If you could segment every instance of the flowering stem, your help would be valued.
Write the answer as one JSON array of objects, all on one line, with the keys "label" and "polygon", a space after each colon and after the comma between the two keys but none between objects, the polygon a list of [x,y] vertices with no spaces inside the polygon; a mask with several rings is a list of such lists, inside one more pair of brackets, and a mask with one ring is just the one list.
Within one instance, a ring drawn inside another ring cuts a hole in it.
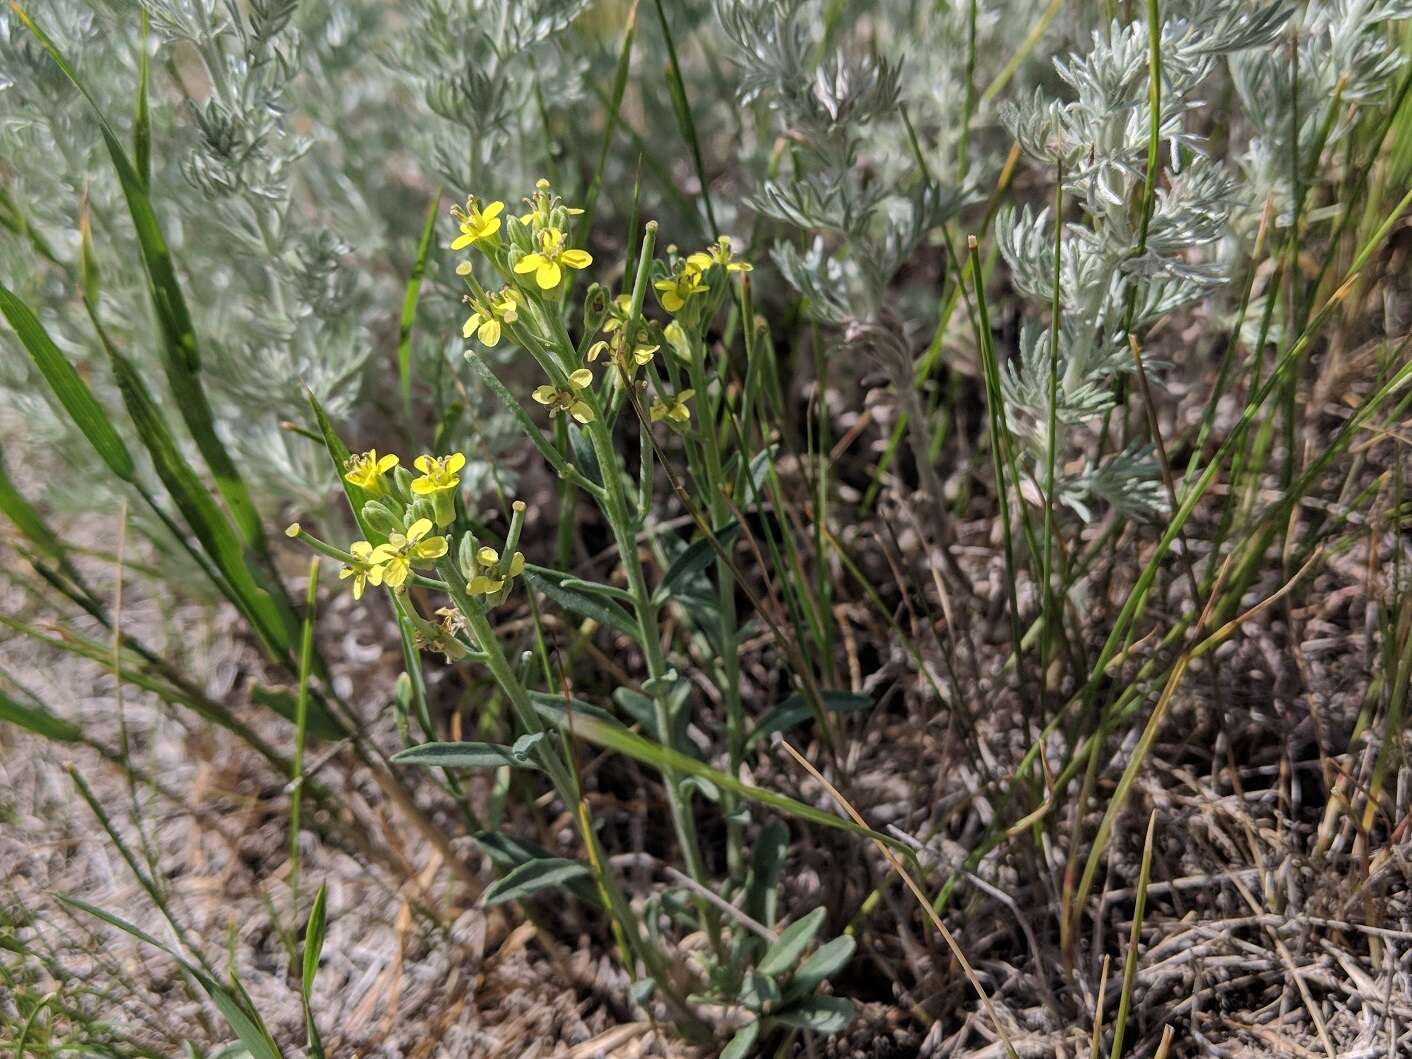
[{"label": "flowering stem", "polygon": [[[662,953],[643,935],[636,915],[597,851],[596,840],[567,752],[559,741],[541,740],[532,751],[566,807],[580,806],[577,818],[599,889],[612,916],[682,1022],[684,1032],[699,1038],[706,1030],[672,986],[670,967]],[[448,584],[448,592],[483,654],[481,660],[509,699],[521,728],[530,735],[546,730],[524,686],[506,656],[485,611],[465,591],[454,561],[448,556],[437,565]]]}]

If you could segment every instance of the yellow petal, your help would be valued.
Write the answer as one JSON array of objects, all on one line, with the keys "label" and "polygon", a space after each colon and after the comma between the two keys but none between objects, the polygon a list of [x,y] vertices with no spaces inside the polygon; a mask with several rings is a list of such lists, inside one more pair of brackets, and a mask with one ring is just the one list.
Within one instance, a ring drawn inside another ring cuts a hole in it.
[{"label": "yellow petal", "polygon": [[414,461],[415,468],[425,474],[429,474],[434,466],[433,458],[429,455],[424,454],[418,456]]},{"label": "yellow petal", "polygon": [[379,474],[385,473],[400,463],[399,457],[395,454],[386,454],[376,462],[376,467]]},{"label": "yellow petal", "polygon": [[406,535],[408,542],[415,544],[428,534],[432,528],[432,523],[430,519],[424,518],[420,518],[413,523],[408,529]]},{"label": "yellow petal", "polygon": [[465,455],[460,452],[454,452],[445,457],[445,468],[448,473],[453,475],[460,471],[465,465],[466,461]]},{"label": "yellow petal", "polygon": [[462,333],[464,338],[469,338],[481,324],[482,318],[480,312],[476,312],[467,318],[463,325]]},{"label": "yellow petal", "polygon": [[488,203],[481,212],[481,217],[485,220],[492,220],[498,217],[504,209],[504,202],[499,200]]},{"label": "yellow petal", "polygon": [[475,241],[475,236],[468,234],[463,234],[453,241],[450,248],[454,251],[463,249],[470,245]]},{"label": "yellow petal", "polygon": [[443,535],[429,538],[414,547],[413,556],[417,559],[423,561],[431,561],[446,555],[449,547],[447,540]]},{"label": "yellow petal", "polygon": [[587,252],[580,249],[568,249],[561,254],[560,259],[564,265],[576,269],[583,269],[592,264],[592,256]]},{"label": "yellow petal", "polygon": [[476,556],[477,562],[483,566],[491,566],[499,563],[499,554],[494,548],[487,546],[483,546],[477,551]]},{"label": "yellow petal", "polygon": [[388,586],[395,589],[400,588],[406,581],[409,571],[409,567],[405,560],[399,558],[391,561],[383,568],[383,582]]},{"label": "yellow petal", "polygon": [[587,424],[593,422],[595,417],[592,408],[583,401],[578,401],[570,406],[569,411],[575,420],[581,424]]},{"label": "yellow petal", "polygon": [[547,263],[545,258],[540,253],[531,253],[520,259],[514,266],[514,272],[518,274],[526,274],[537,271],[542,265]]},{"label": "yellow petal", "polygon": [[553,403],[557,395],[557,391],[554,386],[546,385],[542,385],[534,390],[532,394],[533,399],[540,404],[547,405]]},{"label": "yellow petal", "polygon": [[511,576],[517,576],[522,573],[525,565],[525,559],[522,553],[518,551],[514,553],[511,562],[509,572]]},{"label": "yellow petal", "polygon": [[490,318],[480,325],[478,336],[481,343],[488,347],[493,347],[498,344],[501,336],[501,327],[500,322]]},{"label": "yellow petal", "polygon": [[551,290],[557,287],[562,277],[562,271],[557,263],[542,258],[542,263],[536,268],[535,279],[541,290]]},{"label": "yellow petal", "polygon": [[437,491],[437,486],[427,477],[423,477],[412,480],[410,488],[413,493],[424,496],[429,495]]},{"label": "yellow petal", "polygon": [[571,387],[575,389],[582,389],[592,384],[593,379],[593,375],[591,370],[587,368],[582,368],[574,371],[568,377],[568,381]]}]

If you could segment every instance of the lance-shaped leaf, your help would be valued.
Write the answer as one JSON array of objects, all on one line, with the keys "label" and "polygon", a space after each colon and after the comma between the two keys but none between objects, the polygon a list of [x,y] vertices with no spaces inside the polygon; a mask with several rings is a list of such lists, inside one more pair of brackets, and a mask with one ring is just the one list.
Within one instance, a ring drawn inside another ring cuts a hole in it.
[{"label": "lance-shaped leaf", "polygon": [[558,858],[545,858],[528,861],[515,868],[486,888],[481,901],[487,906],[525,898],[543,889],[563,886],[571,881],[587,877],[590,873],[587,866],[575,861]]},{"label": "lance-shaped leaf", "polygon": [[59,402],[114,475],[124,481],[131,482],[135,479],[135,465],[127,448],[103,409],[87,386],[28,307],[8,289],[0,284],[0,308]]},{"label": "lance-shaped leaf", "polygon": [[90,104],[114,167],[132,219],[155,312],[162,335],[162,358],[166,375],[181,414],[206,463],[245,543],[263,555],[265,544],[259,518],[248,491],[228,451],[217,435],[213,414],[199,378],[200,360],[197,338],[167,242],[162,233],[142,175],[132,163],[92,92],[50,37],[33,20],[16,0],[12,0],[12,8],[67,78]]}]

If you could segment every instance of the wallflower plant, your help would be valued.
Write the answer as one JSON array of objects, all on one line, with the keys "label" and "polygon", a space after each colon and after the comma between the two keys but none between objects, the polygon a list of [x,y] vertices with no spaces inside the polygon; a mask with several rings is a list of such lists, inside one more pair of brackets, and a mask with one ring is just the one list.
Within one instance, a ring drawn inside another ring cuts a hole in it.
[{"label": "wallflower plant", "polygon": [[[522,215],[502,220],[495,202],[481,210],[475,197],[452,212],[460,233],[451,245],[479,256],[457,266],[475,313],[463,330],[490,347],[503,335],[533,360],[547,380],[525,395],[555,418],[567,416],[574,439],[548,437],[473,346],[464,355],[477,377],[505,402],[553,470],[596,504],[616,540],[625,588],[599,584],[529,563],[517,547],[527,508],[516,501],[503,543],[473,533],[460,502],[461,453],[415,458],[419,478],[399,469],[398,459],[371,452],[349,460],[343,479],[366,496],[357,514],[369,537],[342,550],[291,526],[291,534],[340,561],[357,597],[370,585],[391,591],[414,641],[452,660],[483,664],[512,706],[524,752],[498,749],[496,760],[520,761],[546,774],[564,806],[576,810],[588,862],[571,872],[590,875],[612,920],[625,966],[660,996],[689,1038],[709,1034],[698,1007],[743,1005],[757,1016],[736,1032],[742,1045],[779,1017],[828,1032],[846,1026],[852,1007],[814,991],[852,952],[852,943],[835,942],[792,991],[788,973],[822,921],[822,911],[765,944],[700,896],[713,886],[697,830],[701,799],[717,804],[729,823],[727,893],[744,894],[751,874],[743,843],[748,814],[736,776],[743,759],[744,735],[733,608],[735,573],[726,544],[737,532],[728,495],[749,491],[749,467],[725,461],[717,436],[727,409],[720,365],[708,364],[708,329],[719,309],[749,292],[731,289],[751,268],[734,256],[726,236],[699,253],[654,261],[655,223],[647,226],[630,292],[610,297],[598,286],[589,288],[584,307],[586,334],[575,342],[565,314],[566,271],[590,267],[590,255],[571,248],[573,218],[580,215],[540,180]],[[693,888],[674,915],[683,930],[704,929],[711,949],[691,958],[686,988],[665,939],[634,909],[601,859],[573,766],[569,732],[621,748],[627,736],[599,709],[533,689],[504,652],[491,612],[508,599],[521,578],[561,607],[607,623],[641,649],[647,672],[639,690],[622,688],[620,700],[656,739],[634,747],[663,771],[671,824]],[[714,548],[720,589],[716,603],[679,614],[717,643],[723,665],[713,676],[732,705],[730,772],[681,771],[697,753],[685,735],[691,699],[689,686],[665,651],[659,629],[667,608],[679,609],[669,586],[694,575],[712,559]],[[652,427],[665,421],[686,447],[686,473],[666,468],[701,521],[702,540],[670,559],[660,538],[653,547],[667,570],[654,588],[638,542],[653,508],[653,464],[668,458]],[[402,759],[422,764],[455,763],[471,744],[433,743],[410,747]],[[614,441],[619,423],[636,419],[640,442],[635,483]],[[653,275],[671,322],[663,330],[643,314],[644,295]],[[419,615],[413,587],[446,597],[437,622]],[[607,369],[599,379],[588,365],[607,353]],[[489,296],[477,272],[505,288]],[[527,861],[505,879],[529,872]],[[655,354],[665,345],[672,351],[659,362]]]}]

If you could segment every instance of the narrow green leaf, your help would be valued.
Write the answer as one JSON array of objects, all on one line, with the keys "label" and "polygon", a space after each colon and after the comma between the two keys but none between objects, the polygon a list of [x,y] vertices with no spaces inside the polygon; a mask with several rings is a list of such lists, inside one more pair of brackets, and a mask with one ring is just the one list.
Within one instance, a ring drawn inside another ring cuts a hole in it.
[{"label": "narrow green leaf", "polygon": [[503,766],[534,769],[539,768],[533,760],[519,755],[509,746],[479,742],[429,742],[401,751],[392,757],[392,761],[399,764],[412,764],[430,767],[435,766],[454,768],[498,768]]},{"label": "narrow green leaf", "polygon": [[133,132],[133,145],[134,167],[144,187],[150,187],[150,167],[151,145],[149,103],[150,58],[149,53],[149,15],[146,7],[139,7],[138,59],[138,79],[137,98]]},{"label": "narrow green leaf", "polygon": [[676,51],[674,40],[662,1],[655,0],[656,8],[668,55],[665,77],[679,130],[690,149],[701,188],[701,199],[704,206],[709,230],[705,233],[708,240],[716,238],[720,231],[715,216],[704,161]]},{"label": "narrow green leaf", "polygon": [[63,550],[58,539],[50,530],[39,513],[20,493],[9,476],[2,448],[0,450],[0,510],[15,526],[18,531],[48,557],[59,559],[63,557]]},{"label": "narrow green leaf", "polygon": [[839,1033],[852,1023],[856,1013],[854,1004],[845,998],[826,996],[816,996],[778,1012],[772,1016],[777,1021],[788,1026],[825,1034]]},{"label": "narrow green leaf", "polygon": [[283,1059],[283,1055],[262,1019],[222,985],[201,972],[193,970],[192,972],[253,1059]]},{"label": "narrow green leaf", "polygon": [[694,758],[650,741],[624,728],[587,715],[575,715],[573,732],[575,736],[625,755],[667,773],[698,776],[708,779],[718,787],[793,817],[823,826],[845,831],[886,844],[913,861],[916,855],[907,845],[895,839],[784,795],[747,784]]},{"label": "narrow green leaf", "polygon": [[0,691],[0,721],[14,724],[46,739],[62,743],[79,743],[82,738],[81,728],[41,706],[27,706]]},{"label": "narrow green leaf", "polygon": [[761,973],[769,975],[780,975],[792,968],[822,926],[827,911],[823,906],[813,910],[783,930],[778,938],[769,948],[756,967]]},{"label": "narrow green leaf", "polygon": [[442,190],[439,186],[431,199],[416,253],[416,257],[405,292],[399,328],[398,355],[399,378],[404,407],[410,417],[412,340],[419,294],[433,241]]},{"label": "narrow green leaf", "polygon": [[788,850],[789,834],[787,826],[780,821],[773,819],[756,840],[752,852],[746,892],[746,912],[759,921],[771,926],[775,923],[778,898],[778,883]]},{"label": "narrow green leaf", "polygon": [[[759,719],[744,743],[747,748],[777,732],[785,731],[815,717],[811,704],[801,695],[796,692],[774,707]],[[825,710],[831,712],[861,712],[872,708],[874,704],[872,697],[838,690],[826,690],[820,693]]]},{"label": "narrow green leaf", "polygon": [[366,491],[350,482],[345,478],[345,469],[351,453],[332,425],[312,389],[306,391],[306,395],[337,478],[347,498],[351,512],[365,538],[371,541],[380,541],[385,538],[368,525],[363,514],[363,507],[371,498]]},{"label": "narrow green leaf", "polygon": [[151,946],[181,962],[185,963],[175,951],[159,940],[123,918],[88,903],[78,898],[62,894],[55,894],[60,901],[103,921],[134,938]]},{"label": "narrow green leaf", "polygon": [[127,448],[87,386],[27,306],[4,286],[0,284],[0,310],[8,320],[58,400],[113,474],[124,481],[131,482],[135,479],[135,465]]},{"label": "narrow green leaf", "polygon": [[638,2],[634,0],[624,20],[623,37],[607,109],[603,135],[593,178],[585,198],[581,230],[591,230],[597,200],[601,190],[607,160],[613,139],[617,129],[631,63],[631,54],[635,36]]},{"label": "narrow green leaf", "polygon": [[581,580],[568,578],[562,574],[544,567],[527,565],[524,576],[528,583],[561,608],[610,627],[636,640],[641,640],[641,630],[632,616],[606,593],[592,592],[582,587],[566,586],[565,581],[574,580],[577,586],[587,584]]},{"label": "narrow green leaf", "polygon": [[266,588],[258,584],[240,538],[181,452],[157,404],[136,367],[114,348],[100,326],[97,331],[105,346],[127,410],[163,484],[191,530],[224,579],[228,596],[249,622],[275,658],[294,668],[299,632],[298,622],[286,599],[278,602]]},{"label": "narrow green leaf", "polygon": [[596,706],[578,699],[565,697],[562,693],[529,692],[529,698],[537,713],[544,719],[557,726],[566,727],[570,724],[570,713],[574,714],[572,724],[577,724],[580,718],[589,718],[610,726],[621,729],[621,723],[606,711]]},{"label": "narrow green leaf", "polygon": [[487,887],[482,897],[482,903],[487,906],[498,905],[509,901],[522,899],[544,889],[562,886],[569,881],[590,876],[588,866],[575,861],[558,858],[546,858],[527,862],[518,866]]},{"label": "narrow green leaf", "polygon": [[[504,832],[481,832],[471,836],[477,845],[498,868],[506,871],[535,860],[553,859],[553,854],[532,841],[519,839]],[[565,885],[565,889],[581,902],[593,907],[603,907],[595,882],[582,878],[569,880]]]},{"label": "narrow green leaf", "polygon": [[164,368],[178,408],[244,540],[263,555],[264,537],[253,501],[228,451],[218,437],[207,397],[198,377],[200,363],[197,339],[171,255],[140,173],[133,166],[96,99],[51,38],[30,17],[16,0],[12,0],[12,8],[67,78],[87,100],[95,114],[133,222],[156,315],[163,336],[162,351]]},{"label": "narrow green leaf", "polygon": [[657,590],[656,595],[659,602],[666,601],[692,578],[705,569],[715,557],[717,548],[728,550],[739,534],[739,522],[732,521],[714,534],[714,543],[711,538],[703,537],[692,542],[672,561]]},{"label": "narrow green leaf", "polygon": [[326,884],[320,886],[313,902],[306,927],[302,958],[302,992],[307,1001],[311,997],[326,933]]},{"label": "narrow green leaf", "polygon": [[251,1011],[227,989],[199,969],[190,965],[173,949],[125,919],[72,896],[58,894],[60,901],[103,921],[136,939],[159,950],[176,960],[198,981],[254,1059],[283,1059],[282,1054],[258,1014]]}]

